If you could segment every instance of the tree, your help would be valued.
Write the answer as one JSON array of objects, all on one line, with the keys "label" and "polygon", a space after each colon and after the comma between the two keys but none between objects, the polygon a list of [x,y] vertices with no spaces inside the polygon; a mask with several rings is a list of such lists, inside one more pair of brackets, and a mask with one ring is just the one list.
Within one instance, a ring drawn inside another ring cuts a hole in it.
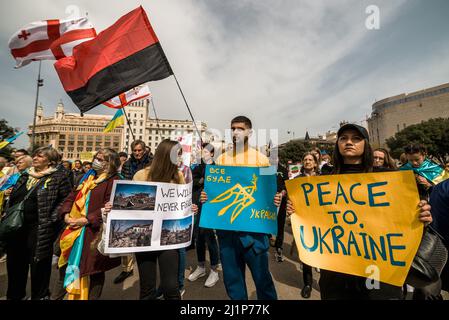
[{"label": "tree", "polygon": [[390,138],[386,141],[393,157],[398,158],[404,151],[404,147],[411,144],[421,144],[425,146],[429,155],[438,159],[443,163],[445,158],[449,153],[449,118],[436,118],[410,126],[395,134],[395,136]]},{"label": "tree", "polygon": [[[0,119],[0,141],[2,141],[13,136],[17,133],[17,130],[9,126],[7,121],[4,119]],[[8,157],[10,157],[11,151],[11,147],[9,144],[8,146],[0,150],[0,155]]]},{"label": "tree", "polygon": [[296,140],[297,141],[293,140],[286,143],[283,147],[279,148],[279,159],[282,164],[286,165],[290,159],[293,163],[301,161],[302,159],[303,154],[308,151],[312,148],[312,144],[304,142]]}]

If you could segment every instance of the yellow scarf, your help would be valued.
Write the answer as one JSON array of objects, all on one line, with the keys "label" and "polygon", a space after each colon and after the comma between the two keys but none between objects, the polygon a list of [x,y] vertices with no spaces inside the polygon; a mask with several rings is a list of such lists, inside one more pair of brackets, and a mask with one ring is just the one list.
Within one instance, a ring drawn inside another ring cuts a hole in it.
[{"label": "yellow scarf", "polygon": [[[29,171],[29,177],[27,181],[26,186],[27,190],[29,190],[38,182],[39,182],[42,177],[49,175],[57,171],[57,169],[52,167],[46,169],[46,170],[38,172],[36,172],[34,167],[31,167]],[[48,182],[49,181],[45,182],[48,183]]]},{"label": "yellow scarf", "polygon": [[[78,193],[69,214],[70,218],[78,219],[87,216],[87,200],[90,193],[96,186],[107,178],[107,173],[102,173],[97,179],[92,175],[87,178],[77,189]],[[72,229],[68,225],[61,236],[60,241],[61,254],[59,259],[58,266],[61,267],[67,264],[70,256],[71,250],[76,240],[80,235],[83,229],[84,228]],[[78,279],[66,287],[66,289],[69,294],[68,300],[88,300],[88,292],[89,286],[88,275],[80,279]]]}]

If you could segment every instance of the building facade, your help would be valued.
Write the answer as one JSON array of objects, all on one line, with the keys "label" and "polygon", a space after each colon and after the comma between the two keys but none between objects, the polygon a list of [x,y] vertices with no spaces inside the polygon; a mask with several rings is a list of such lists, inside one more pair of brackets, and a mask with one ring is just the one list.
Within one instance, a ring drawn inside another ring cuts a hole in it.
[{"label": "building facade", "polygon": [[[122,138],[124,149],[129,155],[132,151],[130,146],[134,139],[139,140],[143,140],[151,150],[154,153],[160,142],[166,139],[170,139],[174,140],[177,138],[187,134],[193,134],[192,149],[195,153],[199,144],[199,140],[194,123],[190,120],[180,120],[158,119],[150,117],[150,99],[145,99],[131,104],[124,109],[131,124],[131,128],[126,120],[125,123]],[[207,140],[206,132],[207,128],[207,123],[197,120],[196,123],[201,135],[203,141]]]},{"label": "building facade", "polygon": [[370,143],[375,147],[385,147],[387,139],[393,136],[400,131],[411,125],[420,123],[433,118],[449,118],[449,83],[408,94],[402,94],[384,99],[373,104],[371,116],[367,119],[370,136]]},{"label": "building facade", "polygon": [[[68,160],[73,160],[80,159],[83,154],[94,152],[101,148],[111,148],[115,150],[120,150],[123,148],[122,137],[123,128],[117,128],[110,133],[103,133],[104,128],[113,117],[109,115],[99,115],[85,114],[82,118],[79,114],[71,113],[65,113],[63,103],[60,102],[54,115],[50,117],[44,117],[44,108],[40,105],[37,110],[36,117],[35,142],[37,146],[46,146],[51,145],[63,154],[63,159]],[[32,131],[32,125],[29,125],[29,134],[31,139]]]},{"label": "building facade", "polygon": [[[113,115],[101,115],[85,114],[81,116],[75,113],[65,113],[63,103],[60,102],[54,115],[50,117],[44,117],[44,107],[39,106],[36,115],[36,130],[35,137],[37,146],[46,146],[51,145],[61,152],[65,160],[74,160],[82,158],[87,153],[92,153],[101,148],[111,148],[117,151],[124,151],[131,154],[131,143],[136,139],[143,140],[151,150],[154,153],[160,142],[166,138],[174,139],[189,133],[193,133],[192,152],[196,152],[199,140],[193,122],[188,120],[155,119],[150,117],[149,109],[150,105],[150,100],[142,100],[125,107],[125,112],[131,124],[131,128],[125,118],[125,125],[116,128],[110,133],[104,133],[103,131],[108,122],[112,119]],[[197,121],[198,129],[201,133],[203,141],[205,141],[207,127],[206,123]],[[30,125],[28,135],[32,137],[32,125]]]}]

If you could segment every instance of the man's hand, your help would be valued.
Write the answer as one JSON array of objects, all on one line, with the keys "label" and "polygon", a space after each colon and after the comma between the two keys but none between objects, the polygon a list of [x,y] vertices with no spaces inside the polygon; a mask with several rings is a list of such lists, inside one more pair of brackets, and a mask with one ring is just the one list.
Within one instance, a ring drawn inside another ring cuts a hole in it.
[{"label": "man's hand", "polygon": [[281,192],[277,193],[276,192],[274,199],[274,203],[276,207],[280,207],[282,200],[282,198],[283,196]]},{"label": "man's hand", "polygon": [[208,201],[208,199],[207,195],[205,191],[202,191],[200,197],[201,204],[202,203],[204,203]]}]

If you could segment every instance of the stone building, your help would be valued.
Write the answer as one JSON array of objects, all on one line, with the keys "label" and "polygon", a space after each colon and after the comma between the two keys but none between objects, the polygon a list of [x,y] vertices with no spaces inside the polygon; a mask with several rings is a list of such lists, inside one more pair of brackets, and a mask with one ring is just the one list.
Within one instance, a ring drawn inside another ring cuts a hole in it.
[{"label": "stone building", "polygon": [[[114,115],[100,115],[90,114],[66,113],[62,101],[58,105],[55,114],[49,117],[44,117],[44,107],[39,105],[36,116],[36,146],[43,146],[51,145],[63,153],[63,159],[70,160],[80,159],[83,154],[94,152],[101,148],[111,148],[117,151],[124,151],[130,154],[134,134],[135,139],[143,140],[150,148],[153,154],[161,141],[168,138],[173,139],[189,133],[193,133],[192,151],[196,153],[196,147],[199,145],[195,127],[192,121],[186,120],[156,119],[149,116],[150,100],[141,100],[133,103],[124,108],[132,127],[130,127],[125,119],[125,126],[118,127],[110,133],[102,133],[105,127]],[[205,122],[197,121],[198,129],[201,133],[203,141],[205,141],[207,126]],[[31,142],[32,124],[30,124],[28,133]]]},{"label": "stone building", "polygon": [[405,93],[384,99],[373,104],[371,116],[367,119],[370,138],[370,143],[375,147],[385,147],[387,139],[393,136],[398,132],[411,125],[420,123],[433,118],[449,118],[449,83],[407,94]]}]

